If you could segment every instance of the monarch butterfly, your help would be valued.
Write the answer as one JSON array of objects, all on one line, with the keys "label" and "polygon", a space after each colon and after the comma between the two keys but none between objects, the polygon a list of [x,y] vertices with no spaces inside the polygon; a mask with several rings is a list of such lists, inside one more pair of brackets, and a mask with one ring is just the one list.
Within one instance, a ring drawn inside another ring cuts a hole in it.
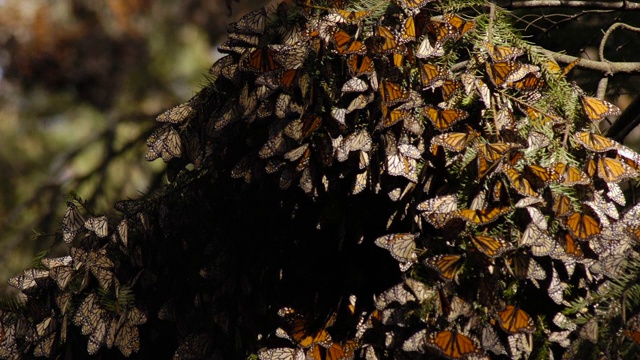
[{"label": "monarch butterfly", "polygon": [[568,234],[564,234],[564,236],[561,236],[561,244],[564,248],[565,252],[570,258],[575,259],[580,259],[584,258],[584,254],[579,244],[574,237]]},{"label": "monarch butterfly", "polygon": [[551,168],[547,168],[537,165],[525,165],[524,169],[526,173],[531,174],[540,182],[546,186],[550,184],[559,182],[561,180],[561,176],[555,169]]},{"label": "monarch butterfly", "polygon": [[587,240],[601,233],[601,229],[599,224],[595,218],[583,213],[575,212],[564,220],[564,224],[571,234],[578,239]]},{"label": "monarch butterfly", "polygon": [[24,293],[32,290],[37,288],[37,287],[45,282],[49,275],[49,270],[37,269],[28,269],[24,270],[22,275],[10,278],[8,281],[9,285],[20,290]]},{"label": "monarch butterfly", "polygon": [[460,81],[447,79],[443,82],[441,88],[443,99],[444,101],[448,101],[460,93],[461,93],[463,86],[462,88],[462,83]]},{"label": "monarch butterfly", "polygon": [[436,37],[436,42],[445,42],[446,40],[457,41],[466,33],[475,27],[475,23],[472,21],[466,21],[457,15],[455,14],[445,14],[444,18],[444,22],[436,22],[432,21],[428,26],[428,30]]},{"label": "monarch butterfly", "polygon": [[524,311],[513,305],[508,305],[502,310],[497,312],[497,319],[501,328],[506,332],[510,334],[521,333],[531,333],[535,330],[535,326],[531,317]]},{"label": "monarch butterfly", "polygon": [[442,146],[448,150],[452,151],[459,152],[465,149],[469,143],[480,134],[472,129],[467,133],[457,132],[453,132],[441,134],[433,137],[431,142],[433,145],[437,145]]},{"label": "monarch butterfly", "polygon": [[359,41],[354,39],[346,32],[342,30],[337,30],[333,35],[334,42],[336,47],[336,51],[340,54],[345,55],[351,54],[366,55],[366,48],[365,44]]},{"label": "monarch butterfly", "polygon": [[481,179],[488,174],[494,169],[495,169],[498,163],[496,162],[490,162],[483,156],[476,156],[477,160],[478,180]]},{"label": "monarch butterfly", "polygon": [[144,158],[148,161],[152,161],[162,156],[163,161],[168,162],[175,157],[180,157],[182,153],[182,143],[181,138],[177,131],[172,126],[165,126],[155,130],[147,141],[149,149]]},{"label": "monarch butterfly", "polygon": [[372,14],[372,10],[353,11],[337,9],[330,9],[331,14],[326,18],[330,21],[337,23],[357,23],[361,21],[365,18]]},{"label": "monarch butterfly", "polygon": [[108,222],[106,216],[102,216],[98,217],[94,217],[87,219],[84,225],[86,229],[91,231],[95,233],[99,238],[105,238],[108,234]]},{"label": "monarch butterfly", "polygon": [[453,212],[457,210],[457,197],[454,193],[449,195],[444,195],[429,199],[422,202],[417,205],[416,208],[419,211],[423,211],[427,213],[449,213]]},{"label": "monarch butterfly", "polygon": [[442,67],[430,64],[423,64],[420,68],[421,80],[424,88],[436,88],[442,86],[447,78],[448,71]]},{"label": "monarch butterfly", "polygon": [[625,206],[626,204],[626,200],[623,192],[619,185],[616,183],[609,183],[609,182],[605,184],[607,184],[609,191],[607,192],[607,196],[616,203],[621,206]]},{"label": "monarch butterfly", "polygon": [[352,359],[357,346],[356,342],[352,340],[348,340],[343,343],[334,342],[330,347],[326,348],[321,346],[315,345],[307,351],[306,356],[307,360],[339,360]]},{"label": "monarch butterfly", "polygon": [[528,73],[537,73],[538,69],[536,66],[529,64],[524,64],[519,62],[507,61],[491,63],[486,63],[486,70],[490,80],[495,86],[500,87],[506,86],[507,84],[515,82],[524,78]]},{"label": "monarch butterfly", "polygon": [[553,323],[560,328],[572,331],[576,330],[577,328],[576,324],[573,322],[568,318],[560,312],[556,314],[552,320]]},{"label": "monarch butterfly", "polygon": [[254,50],[250,53],[245,61],[245,68],[251,71],[255,72],[264,73],[277,70],[281,67],[276,61],[275,58],[275,51],[269,48],[260,48]]},{"label": "monarch butterfly", "polygon": [[592,317],[583,325],[578,333],[579,337],[587,340],[595,344],[597,343],[598,337],[598,322],[596,317]]},{"label": "monarch butterfly", "polygon": [[331,336],[324,327],[317,330],[311,328],[309,322],[303,317],[295,312],[291,313],[282,313],[280,310],[278,314],[285,318],[286,323],[283,327],[276,330],[276,336],[287,339],[301,348],[308,349],[317,344],[326,347],[332,346],[333,342]]},{"label": "monarch butterfly", "polygon": [[313,114],[308,114],[302,119],[298,119],[291,122],[286,126],[284,130],[284,134],[297,141],[299,141],[308,137],[320,127],[322,123],[322,119],[321,116]]},{"label": "monarch butterfly", "polygon": [[610,139],[600,135],[587,132],[578,132],[574,134],[575,140],[581,144],[589,150],[596,152],[605,152],[611,150],[617,149],[620,145],[620,144]]},{"label": "monarch butterfly", "polygon": [[520,146],[514,143],[486,143],[482,144],[477,144],[476,149],[480,155],[488,161],[493,162],[503,157],[506,153],[512,149],[518,148]]},{"label": "monarch butterfly", "polygon": [[369,93],[368,95],[362,94],[361,94],[351,101],[346,110],[346,113],[350,113],[355,110],[358,109],[364,109],[372,100],[373,102],[374,97],[373,93]]},{"label": "monarch butterfly", "polygon": [[236,73],[237,67],[236,61],[232,55],[227,55],[220,58],[210,67],[209,72],[212,75],[217,78],[218,77],[223,76],[230,80],[233,79]]},{"label": "monarch butterfly", "polygon": [[373,73],[375,69],[373,61],[369,56],[350,55],[347,60],[347,63],[351,76],[369,75]]},{"label": "monarch butterfly", "polygon": [[576,59],[570,63],[563,69],[557,64],[554,60],[550,59],[545,60],[543,63],[546,69],[552,74],[558,76],[564,76],[570,71],[577,65],[578,65],[580,61],[579,57],[578,59]]},{"label": "monarch butterfly", "polygon": [[66,211],[65,212],[62,223],[63,239],[66,243],[70,243],[74,239],[77,234],[84,226],[85,221],[75,204],[71,202],[68,202]]},{"label": "monarch butterfly", "polygon": [[43,356],[50,357],[55,343],[56,336],[56,332],[52,330],[49,334],[43,336],[36,340],[33,352],[34,357],[39,357]]},{"label": "monarch butterfly", "polygon": [[556,163],[553,167],[555,171],[561,175],[562,179],[562,184],[569,186],[572,186],[577,184],[584,185],[588,185],[591,181],[590,179],[584,172],[577,168],[563,163]]},{"label": "monarch butterfly", "polygon": [[414,301],[421,302],[428,298],[432,297],[434,295],[432,290],[428,288],[422,283],[414,279],[408,278],[402,282],[397,284],[383,292],[379,296],[375,296],[375,301],[374,303],[377,310],[384,310],[391,304],[396,302],[403,305],[410,301]]},{"label": "monarch butterfly", "polygon": [[502,168],[504,172],[507,176],[511,184],[516,191],[521,195],[525,196],[536,197],[540,195],[534,190],[529,182],[520,172],[516,170],[512,167],[508,165],[504,164]]},{"label": "monarch butterfly", "polygon": [[437,42],[432,46],[430,41],[429,36],[425,36],[415,53],[416,57],[424,59],[443,56],[445,54],[444,47],[441,42]]},{"label": "monarch butterfly", "polygon": [[255,35],[242,34],[236,33],[229,33],[229,35],[228,36],[230,40],[234,40],[234,42],[239,43],[245,43],[240,45],[252,46],[256,46],[259,45],[260,41],[260,37]]},{"label": "monarch butterfly", "polygon": [[546,135],[540,132],[532,131],[530,131],[527,138],[528,148],[528,149],[533,150],[546,147],[551,144],[551,140]]},{"label": "monarch butterfly", "polygon": [[473,314],[473,310],[470,304],[458,296],[454,296],[450,303],[449,308],[449,312],[447,315],[447,321],[452,322],[456,320],[459,316],[469,317]]},{"label": "monarch butterfly", "polygon": [[394,155],[387,155],[386,160],[387,169],[387,173],[392,176],[402,176],[406,178],[412,182],[417,183],[418,179],[417,168],[417,163],[415,159],[408,158],[399,153]]},{"label": "monarch butterfly", "polygon": [[295,70],[299,68],[303,65],[307,58],[309,51],[308,47],[304,46],[276,45],[270,45],[269,48],[276,51],[275,54],[275,58],[278,64],[282,67],[287,70]]},{"label": "monarch butterfly", "polygon": [[531,251],[534,256],[539,257],[546,256],[552,253],[558,246],[557,242],[552,238],[551,238],[546,230],[541,229],[533,223],[530,223],[523,233],[519,241],[521,246],[531,246]]},{"label": "monarch butterfly", "polygon": [[382,39],[376,47],[376,52],[385,53],[389,53],[394,51],[398,49],[398,42],[395,35],[391,31],[391,30],[384,26],[381,25],[376,28],[376,35]]},{"label": "monarch butterfly", "polygon": [[396,3],[405,9],[409,10],[411,12],[417,12],[425,5],[436,0],[394,0]]},{"label": "monarch butterfly", "polygon": [[619,219],[619,214],[615,205],[611,202],[605,200],[601,193],[604,191],[600,190],[593,193],[593,200],[583,202],[587,205],[594,211],[603,224],[608,223],[608,217],[615,219]]},{"label": "monarch butterfly", "polygon": [[505,87],[527,92],[533,91],[539,89],[543,87],[545,83],[543,79],[541,78],[539,73],[535,72],[530,72],[520,79],[515,81],[508,82],[504,85]]},{"label": "monarch butterfly", "polygon": [[264,33],[267,16],[267,10],[264,8],[262,8],[251,12],[239,19],[237,22],[229,24],[227,27],[227,33],[237,33],[250,34],[261,35]]},{"label": "monarch butterfly", "polygon": [[583,110],[586,115],[588,119],[594,122],[598,122],[602,121],[606,117],[612,115],[621,115],[620,109],[616,106],[606,101],[594,97],[582,96],[581,95],[580,99]]},{"label": "monarch butterfly", "polygon": [[386,80],[382,80],[381,85],[379,89],[383,101],[385,106],[391,106],[401,102],[406,102],[410,97],[410,91],[404,88],[400,85],[391,82]]},{"label": "monarch butterfly", "polygon": [[299,348],[272,348],[270,349],[264,348],[259,350],[257,355],[259,360],[305,360],[306,356],[303,350]]},{"label": "monarch butterfly", "polygon": [[427,339],[426,344],[436,350],[444,356],[450,359],[465,359],[472,355],[476,355],[482,353],[482,349],[477,341],[459,333],[450,331],[449,330],[431,334]]},{"label": "monarch butterfly", "polygon": [[405,19],[400,32],[398,36],[398,40],[400,43],[404,43],[417,40],[416,39],[417,34],[416,31],[415,21],[413,16],[410,16]]},{"label": "monarch butterfly", "polygon": [[176,106],[164,112],[156,117],[156,121],[163,123],[168,123],[177,124],[182,123],[193,117],[196,113],[195,109],[191,105],[189,102],[187,102]]},{"label": "monarch butterfly", "polygon": [[422,109],[427,117],[433,124],[438,130],[443,131],[448,129],[456,123],[467,118],[469,114],[466,111],[458,109],[446,109],[442,110],[429,106]]},{"label": "monarch butterfly", "polygon": [[283,136],[283,132],[279,132],[279,133],[271,137],[262,147],[259,151],[258,154],[260,158],[265,159],[269,158],[277,154],[281,154],[287,151],[287,144]]},{"label": "monarch butterfly", "polygon": [[487,350],[492,352],[497,355],[507,355],[506,349],[505,349],[500,340],[500,339],[492,327],[487,326],[482,329],[482,333],[481,342],[483,348]]},{"label": "monarch butterfly", "polygon": [[417,258],[415,251],[416,247],[415,240],[418,234],[402,233],[390,234],[377,238],[374,243],[381,248],[387,249],[396,260],[400,262],[415,262]]},{"label": "monarch butterfly", "polygon": [[446,280],[451,280],[455,278],[462,267],[464,258],[460,255],[437,255],[437,256],[425,259],[424,264],[436,270],[441,277]]},{"label": "monarch butterfly", "polygon": [[615,159],[604,157],[600,157],[598,160],[598,176],[607,182],[616,183],[626,179],[638,176],[638,173],[626,164]]},{"label": "monarch butterfly", "polygon": [[530,279],[534,281],[538,280],[542,280],[546,279],[546,273],[542,267],[527,253],[521,252],[514,255],[510,260],[510,264],[512,268],[513,274],[517,277],[523,279]]},{"label": "monarch butterfly", "polygon": [[85,334],[91,334],[88,342],[87,349],[88,353],[92,355],[96,353],[102,345],[106,336],[108,316],[106,316],[106,311],[100,307],[96,293],[91,293],[81,303],[72,320],[75,325],[81,327],[81,332]]},{"label": "monarch butterfly", "polygon": [[497,62],[501,62],[505,61],[514,60],[518,57],[524,54],[523,49],[507,46],[494,45],[484,40],[482,43],[490,57],[492,61]]},{"label": "monarch butterfly", "polygon": [[640,315],[635,315],[627,321],[627,328],[625,331],[625,335],[629,337],[638,344],[640,345]]},{"label": "monarch butterfly", "polygon": [[362,80],[357,77],[353,77],[347,81],[343,86],[341,90],[343,93],[358,92],[363,92],[367,90],[368,86],[366,82]]},{"label": "monarch butterfly", "polygon": [[399,109],[389,110],[387,106],[382,105],[382,126],[386,128],[394,125],[399,122],[404,120],[412,115],[410,111],[403,109]]},{"label": "monarch butterfly", "polygon": [[568,284],[562,283],[557,272],[553,266],[552,268],[552,274],[551,281],[547,290],[549,296],[556,304],[561,305],[565,302],[563,296],[564,289],[568,287]]},{"label": "monarch butterfly", "polygon": [[477,235],[471,237],[471,241],[479,251],[491,258],[495,258],[500,256],[506,252],[511,249],[511,245],[501,238],[489,236],[483,236]]}]

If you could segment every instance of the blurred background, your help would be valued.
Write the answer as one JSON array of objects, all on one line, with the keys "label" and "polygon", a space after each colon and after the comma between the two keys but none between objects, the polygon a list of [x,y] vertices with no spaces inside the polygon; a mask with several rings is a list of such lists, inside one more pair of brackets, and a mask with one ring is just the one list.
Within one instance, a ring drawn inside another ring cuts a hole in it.
[{"label": "blurred background", "polygon": [[114,201],[145,194],[165,182],[163,161],[147,162],[143,158],[147,150],[145,139],[155,124],[154,118],[164,110],[187,100],[206,84],[207,70],[217,57],[216,47],[226,30],[226,25],[243,14],[264,5],[265,1],[197,0],[172,1],[130,0],[0,0],[0,293],[11,291],[5,281],[30,266],[38,252],[49,251],[54,255],[66,250],[51,248],[54,241],[53,233],[60,227],[68,196],[72,191],[87,201],[96,214],[111,213]]},{"label": "blurred background", "polygon": [[[161,160],[149,163],[144,160],[146,138],[155,125],[154,118],[163,111],[188,99],[207,83],[207,70],[217,57],[216,47],[226,32],[226,25],[240,16],[265,4],[263,0],[156,0],[0,0],[0,294],[9,291],[5,281],[31,265],[37,252],[50,251],[53,257],[65,250],[52,248],[54,231],[59,228],[69,195],[72,191],[87,201],[96,214],[111,213],[115,201],[150,192],[166,181]],[[564,49],[570,54],[595,59],[602,31],[614,21],[639,22],[637,15],[618,12],[590,12],[570,10],[527,9],[515,13],[516,24],[533,41],[556,51]],[[636,51],[640,44],[639,34],[621,30],[612,37],[606,53],[610,61],[640,61]],[[608,99],[623,108],[640,92],[639,77],[624,74],[613,78],[609,86]],[[569,76],[593,95],[600,74],[575,69]]]}]

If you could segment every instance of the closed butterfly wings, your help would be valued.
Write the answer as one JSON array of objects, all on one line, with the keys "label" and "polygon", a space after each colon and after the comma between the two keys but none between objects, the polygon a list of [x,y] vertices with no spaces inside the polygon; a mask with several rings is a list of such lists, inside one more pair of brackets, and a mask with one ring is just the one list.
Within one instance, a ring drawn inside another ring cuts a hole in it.
[{"label": "closed butterfly wings", "polygon": [[402,263],[414,263],[417,261],[416,246],[415,240],[418,234],[404,233],[398,233],[396,234],[391,234],[380,237],[375,240],[375,244],[380,247],[388,250],[396,260]]}]

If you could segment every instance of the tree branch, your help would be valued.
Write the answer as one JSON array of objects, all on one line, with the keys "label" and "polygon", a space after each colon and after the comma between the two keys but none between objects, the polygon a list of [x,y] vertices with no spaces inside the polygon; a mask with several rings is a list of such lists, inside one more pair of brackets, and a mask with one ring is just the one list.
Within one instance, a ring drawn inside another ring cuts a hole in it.
[{"label": "tree branch", "polygon": [[555,52],[539,47],[533,47],[538,51],[545,54],[558,62],[569,64],[577,59],[581,61],[576,65],[581,68],[599,71],[603,72],[607,75],[611,75],[619,73],[636,73],[640,72],[640,62],[620,62],[600,61],[590,60],[560,53]]},{"label": "tree branch", "polygon": [[637,11],[640,10],[640,4],[626,1],[609,2],[595,1],[582,1],[560,0],[529,0],[525,1],[501,1],[501,7],[512,10],[512,9],[531,8],[554,7],[580,8],[591,9],[629,10],[633,10]]},{"label": "tree branch", "polygon": [[622,28],[633,31],[638,32],[640,32],[640,28],[631,26],[627,24],[623,23],[616,23],[612,25],[611,25],[604,34],[599,47],[599,54],[600,60],[605,61],[604,53],[604,49],[607,41],[609,37],[613,32],[615,30],[618,28]]}]

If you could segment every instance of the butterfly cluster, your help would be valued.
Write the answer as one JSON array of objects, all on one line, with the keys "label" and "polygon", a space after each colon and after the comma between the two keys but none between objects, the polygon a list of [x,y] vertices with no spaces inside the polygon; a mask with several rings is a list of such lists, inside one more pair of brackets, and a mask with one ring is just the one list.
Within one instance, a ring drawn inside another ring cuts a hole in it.
[{"label": "butterfly cluster", "polygon": [[[38,312],[1,312],[0,357],[11,358],[23,353],[53,358],[69,345],[67,332],[82,338],[83,350],[99,356],[116,347],[125,358],[144,348],[142,330],[152,322],[158,330],[146,339],[171,348],[174,359],[223,358],[239,348],[262,360],[423,358],[430,355],[450,359],[524,358],[554,352],[571,358],[589,344],[598,344],[599,324],[627,340],[640,343],[640,322],[636,315],[620,323],[618,309],[596,305],[638,255],[640,206],[630,204],[622,189],[640,176],[640,154],[600,134],[597,123],[621,111],[613,104],[587,95],[565,78],[576,62],[562,68],[505,28],[502,10],[494,16],[461,11],[461,7],[435,0],[288,1],[251,12],[228,27],[228,38],[218,49],[224,55],[210,68],[211,84],[188,101],[157,116],[158,127],[147,140],[147,160],[163,159],[169,166],[170,183],[164,191],[148,199],[120,201],[115,208],[124,214],[121,221],[91,214],[81,201],[70,201],[62,223],[61,241],[71,245],[70,256],[40,259],[38,266],[9,281],[32,301],[42,303]],[[360,248],[369,256],[380,254],[393,265],[393,284],[373,292],[357,282],[374,276],[353,271],[362,261]],[[338,292],[330,311],[313,315]],[[233,342],[244,336],[251,342]]]},{"label": "butterfly cluster", "polygon": [[[146,314],[136,306],[129,285],[118,281],[116,265],[113,260],[128,250],[129,221],[122,219],[117,226],[110,226],[107,217],[87,214],[84,203],[73,199],[68,204],[62,223],[61,241],[75,244],[70,250],[70,255],[56,258],[40,258],[36,268],[25,270],[22,275],[9,279],[9,285],[16,288],[27,296],[27,307],[5,312],[1,317],[2,334],[0,344],[0,357],[9,359],[19,358],[24,353],[39,357],[54,357],[72,346],[68,341],[76,335],[84,334],[84,350],[90,355],[96,354],[101,347],[116,348],[126,357],[139,350],[140,344],[138,326],[147,322]],[[71,329],[72,324],[78,327],[76,332]]]},{"label": "butterfly cluster", "polygon": [[[386,196],[392,203],[385,234],[371,240],[397,260],[407,279],[380,295],[375,309],[365,310],[348,352],[330,352],[335,343],[318,341],[326,359],[342,359],[360,355],[371,359],[389,357],[396,351],[437,353],[450,359],[487,357],[489,353],[527,358],[532,350],[532,333],[544,329],[561,338],[557,324],[535,324],[535,312],[520,293],[506,295],[510,287],[528,284],[544,290],[557,312],[577,299],[591,297],[595,288],[623,270],[626,258],[635,256],[635,209],[622,214],[626,201],[619,183],[639,177],[640,158],[634,151],[599,134],[596,124],[608,116],[621,114],[617,106],[587,95],[564,79],[576,62],[564,69],[524,43],[515,43],[493,28],[485,16],[469,19],[431,1],[400,0],[378,6],[286,4],[253,12],[229,27],[229,40],[219,48],[226,55],[211,67],[216,88],[236,99],[220,106],[204,124],[206,134],[217,140],[243,129],[250,129],[250,146],[230,171],[231,178],[274,183],[283,190],[298,188],[315,200],[341,192],[349,196]],[[301,345],[300,335],[288,336],[293,347],[265,349],[258,354],[261,359],[316,358],[310,345]],[[376,324],[383,328],[395,325],[405,330],[387,332],[387,339],[375,344],[365,334],[381,330],[364,324]],[[558,89],[570,94],[570,106],[547,95]],[[406,286],[415,278],[423,282],[420,296]],[[180,106],[160,116],[167,119],[177,112],[186,114]],[[576,277],[589,280],[568,292]],[[557,340],[549,346],[567,348],[570,342]],[[579,335],[566,331],[564,339]]]}]

